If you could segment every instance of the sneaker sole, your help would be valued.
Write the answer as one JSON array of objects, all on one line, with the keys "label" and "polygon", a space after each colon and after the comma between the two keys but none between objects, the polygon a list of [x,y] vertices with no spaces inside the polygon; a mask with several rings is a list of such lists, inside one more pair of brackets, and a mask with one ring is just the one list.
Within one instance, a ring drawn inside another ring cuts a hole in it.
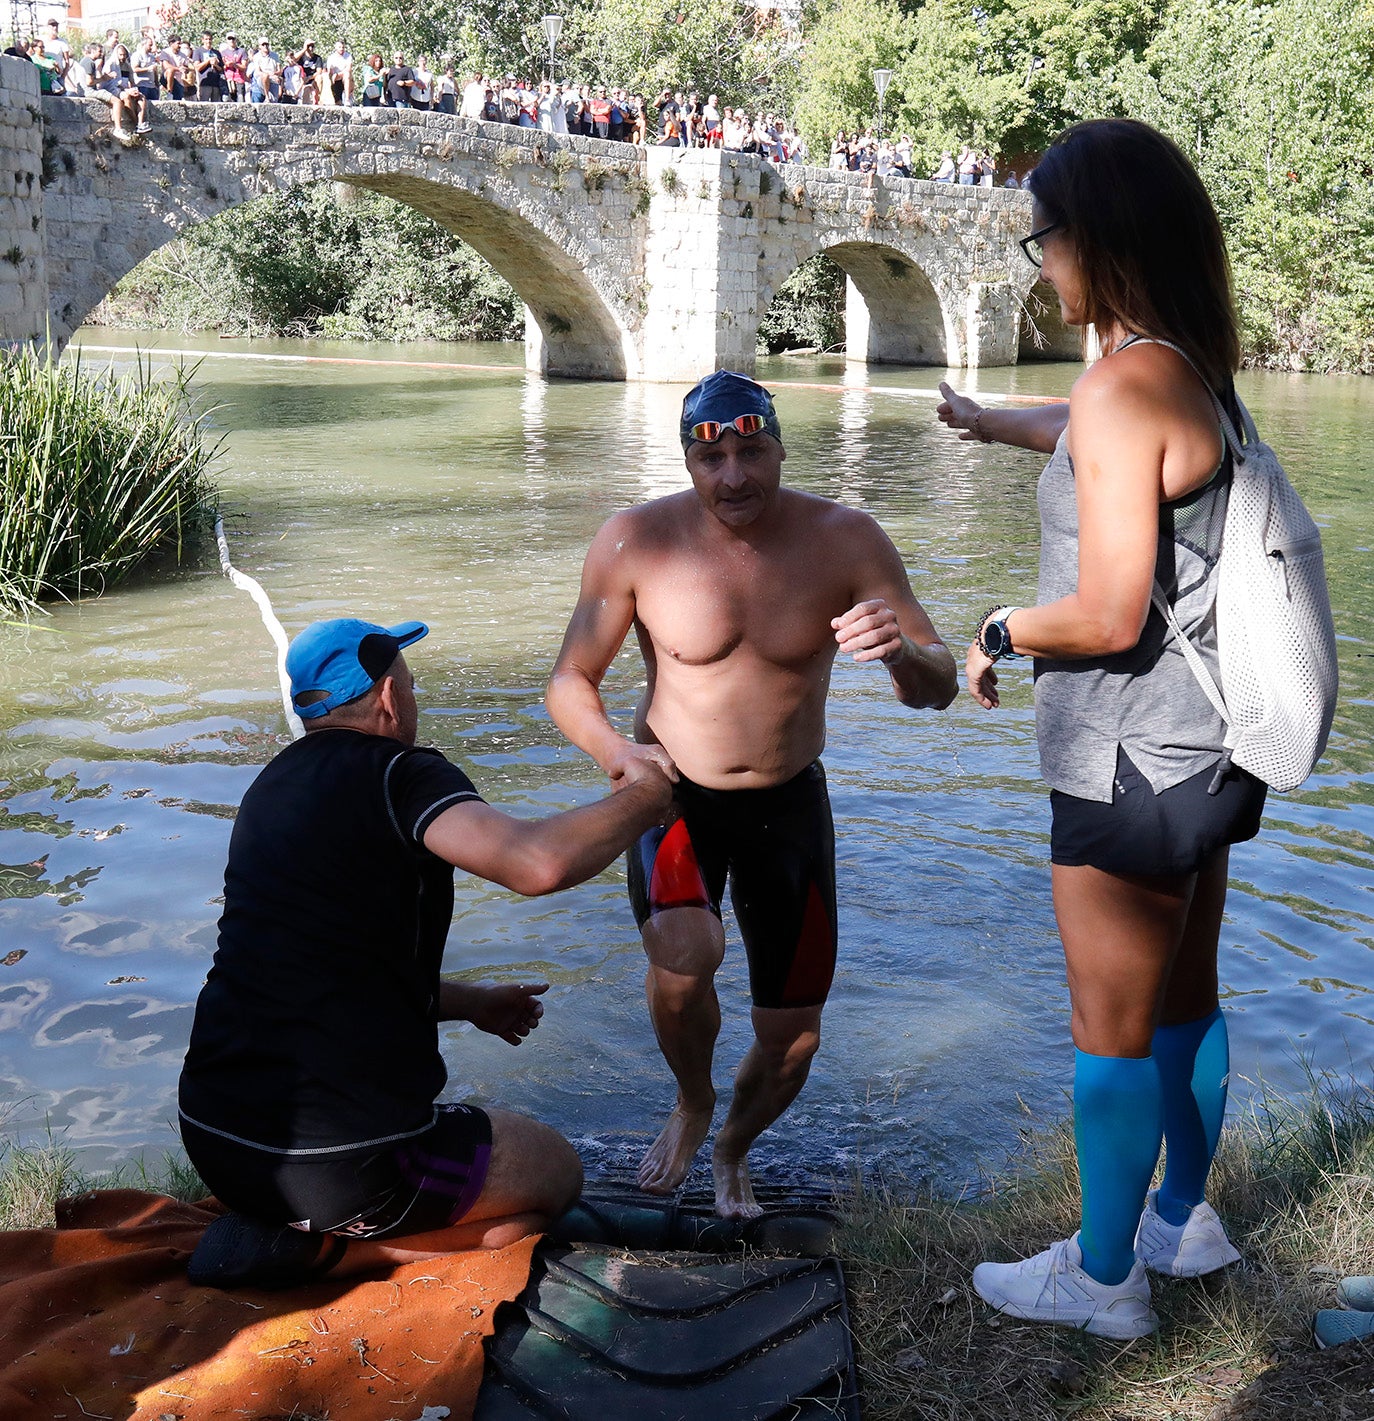
[{"label": "sneaker sole", "polygon": [[1151,1308],[1145,1317],[1132,1319],[1114,1316],[1098,1309],[1084,1319],[1066,1317],[1061,1313],[1024,1307],[1001,1300],[992,1290],[985,1292],[975,1280],[974,1287],[983,1300],[1002,1314],[1022,1320],[1045,1323],[1071,1328],[1114,1340],[1132,1340],[1152,1335],[1159,1327],[1159,1317]]},{"label": "sneaker sole", "polygon": [[1223,1258],[1218,1261],[1207,1261],[1204,1267],[1194,1264],[1179,1265],[1177,1260],[1168,1265],[1160,1265],[1143,1255],[1139,1255],[1148,1270],[1158,1276],[1179,1279],[1188,1279],[1206,1276],[1242,1261],[1242,1255],[1232,1248],[1233,1256]]}]

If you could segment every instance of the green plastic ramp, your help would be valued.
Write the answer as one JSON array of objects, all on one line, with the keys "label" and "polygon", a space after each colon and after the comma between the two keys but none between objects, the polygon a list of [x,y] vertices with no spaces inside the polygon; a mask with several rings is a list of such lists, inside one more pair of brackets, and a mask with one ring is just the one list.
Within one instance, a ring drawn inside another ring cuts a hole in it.
[{"label": "green plastic ramp", "polygon": [[859,1420],[857,1394],[843,1278],[835,1259],[722,1258],[698,1254],[634,1254],[592,1245],[545,1244],[538,1248],[529,1284],[516,1303],[504,1305],[488,1348],[487,1370],[475,1413],[476,1421],[753,1421],[776,1417]]}]

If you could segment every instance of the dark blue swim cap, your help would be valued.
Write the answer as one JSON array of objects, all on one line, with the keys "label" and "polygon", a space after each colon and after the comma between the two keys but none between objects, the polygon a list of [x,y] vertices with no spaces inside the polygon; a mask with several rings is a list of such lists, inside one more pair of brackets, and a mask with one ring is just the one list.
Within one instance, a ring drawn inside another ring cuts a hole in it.
[{"label": "dark blue swim cap", "polygon": [[748,377],[734,371],[717,371],[704,378],[684,397],[680,425],[680,436],[684,452],[693,441],[690,430],[705,421],[728,423],[743,414],[757,414],[764,417],[763,431],[771,435],[781,443],[780,426],[770,393],[764,387]]}]

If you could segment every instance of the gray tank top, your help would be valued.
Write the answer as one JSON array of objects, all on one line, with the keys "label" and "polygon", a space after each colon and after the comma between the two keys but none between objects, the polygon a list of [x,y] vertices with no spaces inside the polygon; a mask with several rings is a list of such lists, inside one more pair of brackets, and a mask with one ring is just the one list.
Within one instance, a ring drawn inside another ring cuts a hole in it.
[{"label": "gray tank top", "polygon": [[[1079,798],[1111,803],[1119,747],[1123,749],[1158,794],[1219,761],[1226,727],[1202,691],[1158,610],[1151,606],[1140,640],[1132,649],[1100,658],[1072,660],[1037,658],[1034,664],[1037,733],[1042,775],[1051,788]],[[1215,618],[1216,570],[1229,490],[1229,458],[1206,485],[1177,501],[1161,505],[1155,575],[1190,640],[1219,680]],[[1068,451],[1066,428],[1040,478],[1041,554],[1037,601],[1043,605],[1075,592],[1078,573],[1078,527],[1074,471]]]}]

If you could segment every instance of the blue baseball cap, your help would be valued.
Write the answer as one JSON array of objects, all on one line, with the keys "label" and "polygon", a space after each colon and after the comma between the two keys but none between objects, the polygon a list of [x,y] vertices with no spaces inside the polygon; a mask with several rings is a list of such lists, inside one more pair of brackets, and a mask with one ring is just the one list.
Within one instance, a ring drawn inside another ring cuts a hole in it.
[{"label": "blue baseball cap", "polygon": [[780,426],[770,392],[751,378],[733,371],[717,371],[704,378],[684,397],[680,423],[680,436],[684,452],[693,441],[692,428],[706,422],[729,424],[741,415],[752,414],[762,416],[764,421],[762,430],[781,442]]},{"label": "blue baseball cap", "polygon": [[[428,635],[428,627],[417,620],[387,627],[355,619],[336,619],[312,623],[293,640],[286,655],[286,669],[291,682],[292,704],[301,719],[317,719],[365,695],[390,668],[401,650]],[[308,693],[326,691],[326,697],[302,706],[300,698]]]}]

